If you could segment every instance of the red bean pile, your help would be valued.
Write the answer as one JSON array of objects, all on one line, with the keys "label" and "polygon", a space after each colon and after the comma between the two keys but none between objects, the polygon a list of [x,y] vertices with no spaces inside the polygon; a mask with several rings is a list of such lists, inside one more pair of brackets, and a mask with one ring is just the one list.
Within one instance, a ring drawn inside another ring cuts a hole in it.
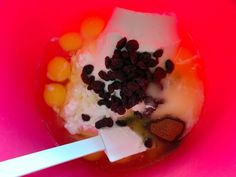
[{"label": "red bean pile", "polygon": [[[174,69],[174,65],[172,61],[168,59],[165,64],[165,69],[157,66],[159,62],[159,58],[163,55],[163,49],[159,49],[152,53],[146,52],[139,52],[139,43],[135,40],[128,40],[124,37],[117,43],[116,48],[112,56],[107,56],[105,59],[105,64],[107,71],[101,70],[98,74],[101,80],[95,80],[95,78],[92,74],[94,67],[93,65],[85,65],[82,71],[81,77],[84,83],[88,85],[87,89],[92,90],[102,98],[98,101],[98,105],[104,105],[108,108],[117,113],[123,115],[127,109],[131,108],[142,101],[150,101],[150,97],[146,95],[146,90],[150,82],[154,82],[162,87],[161,80],[166,77],[167,73],[171,73]],[[112,81],[108,86],[107,91],[105,88],[105,81]],[[115,95],[115,90],[120,90],[120,98]],[[153,108],[157,107],[156,105],[161,104],[154,101],[152,104],[154,104]],[[154,109],[147,111],[147,114],[150,114]],[[154,72],[151,71],[151,68],[155,68]]]}]

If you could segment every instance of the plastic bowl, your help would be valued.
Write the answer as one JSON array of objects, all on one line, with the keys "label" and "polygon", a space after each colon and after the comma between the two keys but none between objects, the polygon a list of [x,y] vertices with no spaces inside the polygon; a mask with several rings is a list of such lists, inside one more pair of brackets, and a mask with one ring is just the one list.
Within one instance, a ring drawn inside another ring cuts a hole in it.
[{"label": "plastic bowl", "polygon": [[168,0],[160,2],[148,0],[142,3],[138,1],[85,1],[74,0],[68,1],[31,1],[27,0],[15,1],[8,0],[0,2],[0,100],[0,161],[55,146],[56,142],[49,133],[43,119],[36,100],[35,80],[39,66],[39,61],[44,59],[43,55],[47,42],[54,36],[58,36],[66,31],[75,30],[83,17],[94,12],[107,18],[111,13],[113,8],[118,6],[135,10],[150,12],[174,12],[185,28],[192,36],[202,56],[205,69],[206,97],[204,108],[200,121],[183,143],[171,156],[156,164],[146,168],[124,173],[115,174],[97,169],[79,160],[64,164],[29,175],[33,177],[52,176],[66,177],[71,176],[132,176],[139,177],[146,176],[178,177],[187,176],[198,177],[208,176],[215,177],[228,176],[236,176],[236,135],[235,130],[236,84],[234,80],[236,75],[236,54],[235,50],[236,32],[236,5],[235,1],[198,1],[174,1]]}]

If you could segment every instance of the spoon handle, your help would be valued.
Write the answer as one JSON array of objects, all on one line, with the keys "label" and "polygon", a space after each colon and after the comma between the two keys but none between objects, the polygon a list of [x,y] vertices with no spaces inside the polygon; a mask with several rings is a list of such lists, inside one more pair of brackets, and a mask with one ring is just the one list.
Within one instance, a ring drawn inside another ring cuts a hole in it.
[{"label": "spoon handle", "polygon": [[104,150],[106,148],[105,147],[102,140],[100,136],[96,136],[91,138],[79,141],[64,145],[37,152],[19,157],[0,162],[0,176],[3,177],[16,177],[29,174],[40,170],[60,164],[66,162],[85,156],[89,154]]}]

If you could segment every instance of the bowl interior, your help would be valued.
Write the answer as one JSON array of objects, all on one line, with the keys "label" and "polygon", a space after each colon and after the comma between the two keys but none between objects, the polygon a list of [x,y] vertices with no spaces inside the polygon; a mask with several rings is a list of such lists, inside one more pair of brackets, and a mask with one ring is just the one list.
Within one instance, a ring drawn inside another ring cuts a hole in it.
[{"label": "bowl interior", "polygon": [[[54,146],[56,142],[48,131],[37,103],[35,86],[37,85],[36,79],[40,66],[44,60],[44,53],[48,42],[52,37],[60,35],[68,31],[79,31],[79,26],[81,19],[89,14],[97,14],[105,19],[109,18],[113,8],[117,6],[147,12],[174,12],[179,20],[191,35],[202,56],[205,70],[206,98],[200,121],[180,147],[166,159],[155,165],[124,174],[128,176],[166,176],[170,177],[175,176],[235,176],[236,172],[236,160],[235,143],[236,134],[234,133],[236,97],[236,85],[234,81],[236,61],[235,45],[236,37],[235,33],[236,29],[236,1],[217,1],[212,2],[200,1],[179,1],[167,0],[162,2],[147,0],[143,3],[134,0],[122,1],[97,1],[91,2],[72,0],[67,2],[42,0],[38,2],[23,0],[19,2],[5,1],[0,1],[0,16],[1,20],[0,37],[0,114],[0,161]],[[97,169],[93,166],[79,160],[75,161],[29,175],[33,176],[58,176],[63,177],[80,175],[89,177],[94,175],[107,176],[120,176],[124,173],[115,174]]]}]

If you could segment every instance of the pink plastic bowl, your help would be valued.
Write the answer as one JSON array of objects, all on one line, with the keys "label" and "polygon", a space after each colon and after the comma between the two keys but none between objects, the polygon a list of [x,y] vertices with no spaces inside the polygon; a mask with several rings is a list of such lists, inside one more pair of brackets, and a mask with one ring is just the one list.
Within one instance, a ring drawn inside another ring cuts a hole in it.
[{"label": "pink plastic bowl", "polygon": [[[59,35],[68,30],[74,30],[71,26],[80,22],[83,17],[92,12],[100,13],[105,16],[110,14],[113,8],[117,6],[148,12],[174,12],[187,30],[192,36],[194,42],[199,49],[204,61],[206,85],[206,97],[204,109],[200,121],[183,143],[171,156],[157,164],[147,168],[125,173],[125,175],[139,177],[145,176],[178,177],[188,176],[199,177],[209,177],[236,176],[236,92],[236,46],[236,4],[235,0],[209,1],[204,0],[188,1],[165,0],[161,2],[148,0],[142,1],[121,1],[117,0],[109,1],[81,1],[77,0],[63,1],[48,1],[44,0],[38,1],[23,0],[19,1],[1,0],[0,5],[0,126],[0,161],[47,148],[55,146],[55,141],[48,131],[43,121],[43,117],[38,108],[35,98],[35,81],[39,61],[44,59],[43,55],[46,44],[51,37]],[[45,176],[49,177],[96,176],[114,176],[109,172],[105,172],[88,165],[79,160],[78,160],[36,173],[28,176],[39,177]],[[115,176],[123,176],[122,172]]]}]

